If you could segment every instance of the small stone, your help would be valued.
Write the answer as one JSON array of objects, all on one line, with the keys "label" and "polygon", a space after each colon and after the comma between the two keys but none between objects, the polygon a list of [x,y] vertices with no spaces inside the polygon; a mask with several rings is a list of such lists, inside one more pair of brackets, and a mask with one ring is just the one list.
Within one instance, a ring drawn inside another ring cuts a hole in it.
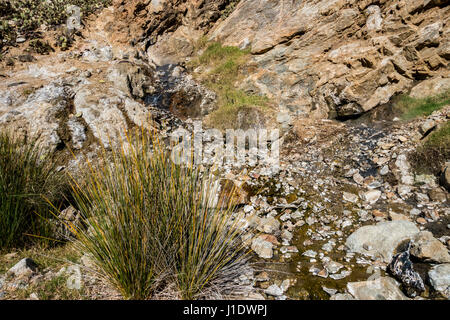
[{"label": "small stone", "polygon": [[355,300],[353,296],[349,294],[345,293],[343,294],[339,293],[337,294],[336,294],[330,297],[330,300]]},{"label": "small stone", "polygon": [[326,269],[323,269],[317,273],[317,276],[324,278],[328,278],[329,273],[328,272]]},{"label": "small stone", "polygon": [[331,252],[333,250],[334,246],[334,244],[330,242],[329,242],[325,244],[320,248],[323,250],[327,252]]},{"label": "small stone", "polygon": [[362,185],[364,181],[364,179],[360,174],[358,171],[357,174],[356,172],[353,176],[353,179],[357,184]]},{"label": "small stone", "polygon": [[370,190],[370,191],[363,193],[363,200],[371,204],[373,204],[377,202],[381,196],[381,191],[377,190]]},{"label": "small stone", "polygon": [[328,288],[324,286],[322,286],[322,288],[325,292],[331,296],[335,295],[337,292],[337,290],[335,289]]},{"label": "small stone", "polygon": [[288,290],[291,285],[291,281],[289,279],[285,279],[281,284],[281,288],[283,292],[284,293]]},{"label": "small stone", "polygon": [[260,224],[258,226],[257,230],[263,232],[270,234],[274,233],[279,230],[280,226],[280,223],[276,218],[272,217],[268,217],[260,220]]},{"label": "small stone", "polygon": [[66,272],[69,276],[67,279],[66,284],[67,288],[73,290],[80,290],[82,285],[82,276],[80,267],[77,265],[72,265],[67,268]]},{"label": "small stone", "polygon": [[283,295],[283,290],[279,287],[276,285],[274,284],[270,286],[265,290],[265,294],[273,296],[278,297]]},{"label": "small stone", "polygon": [[380,171],[380,175],[382,175],[383,176],[388,174],[389,172],[389,167],[386,165],[382,167]]},{"label": "small stone", "polygon": [[251,249],[260,257],[266,259],[271,259],[273,256],[273,244],[260,236],[259,236],[252,241]]},{"label": "small stone", "polygon": [[406,185],[401,185],[397,186],[397,192],[399,196],[403,199],[404,199],[408,198],[411,194],[411,187]]},{"label": "small stone", "polygon": [[427,134],[429,132],[435,128],[436,126],[436,122],[434,120],[428,119],[420,126],[420,133],[423,135]]},{"label": "small stone", "polygon": [[358,196],[352,193],[346,192],[344,192],[343,195],[343,199],[348,202],[355,203],[358,201]]},{"label": "small stone", "polygon": [[389,217],[391,220],[392,221],[410,221],[409,217],[405,216],[406,215],[396,213],[392,211],[389,212]]},{"label": "small stone", "polygon": [[289,242],[290,241],[293,239],[293,234],[287,230],[283,230],[281,234],[281,238],[284,240]]},{"label": "small stone", "polygon": [[312,250],[308,250],[306,251],[301,255],[312,258],[315,258],[317,254],[318,253]]},{"label": "small stone", "polygon": [[256,275],[255,279],[257,282],[261,282],[270,281],[269,276],[267,272],[264,271],[262,272],[257,275]]},{"label": "small stone", "polygon": [[324,264],[325,269],[331,274],[335,274],[344,267],[342,264],[331,260],[331,261],[328,262]]},{"label": "small stone", "polygon": [[330,277],[331,278],[334,280],[341,280],[351,275],[351,271],[347,270],[342,271],[341,273],[337,274],[331,274]]},{"label": "small stone", "polygon": [[426,219],[425,219],[421,217],[417,218],[416,222],[419,224],[423,225],[427,224],[427,223]]},{"label": "small stone", "polygon": [[35,293],[31,293],[29,297],[30,300],[39,300],[39,298],[37,294]]}]

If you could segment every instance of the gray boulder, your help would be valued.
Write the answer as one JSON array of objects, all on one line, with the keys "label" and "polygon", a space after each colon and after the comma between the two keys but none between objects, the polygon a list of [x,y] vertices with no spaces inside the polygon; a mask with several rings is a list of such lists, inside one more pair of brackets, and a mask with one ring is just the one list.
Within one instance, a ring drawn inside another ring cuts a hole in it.
[{"label": "gray boulder", "polygon": [[364,254],[366,255],[380,257],[387,263],[391,262],[395,250],[400,243],[405,240],[410,239],[420,231],[413,222],[400,220],[396,221],[381,222],[375,225],[361,227],[347,238],[346,245],[349,251]]},{"label": "gray boulder", "polygon": [[442,264],[434,267],[430,270],[428,274],[430,282],[434,289],[444,295],[448,299],[450,299],[450,264]]}]

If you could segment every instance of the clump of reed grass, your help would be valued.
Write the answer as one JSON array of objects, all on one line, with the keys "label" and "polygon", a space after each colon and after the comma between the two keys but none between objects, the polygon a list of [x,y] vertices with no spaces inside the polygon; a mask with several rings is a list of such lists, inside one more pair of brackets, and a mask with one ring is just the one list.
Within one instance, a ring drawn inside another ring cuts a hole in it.
[{"label": "clump of reed grass", "polygon": [[170,154],[153,135],[139,134],[140,138],[129,138],[119,148],[113,149],[111,153],[103,152],[97,165],[89,164],[90,168],[82,184],[73,180],[73,191],[75,204],[80,211],[87,229],[72,227],[77,235],[76,246],[91,255],[100,273],[120,291],[124,297],[131,299],[147,299],[157,296],[169,288],[183,299],[201,299],[213,292],[225,293],[235,286],[234,281],[241,273],[245,265],[245,253],[239,239],[239,232],[231,219],[232,207],[225,208],[215,205],[217,183],[211,175],[204,174],[191,166],[176,165],[171,159]]},{"label": "clump of reed grass", "polygon": [[52,229],[48,221],[51,216],[51,208],[46,199],[56,203],[60,202],[64,189],[64,176],[58,173],[55,159],[49,154],[42,152],[36,139],[29,139],[17,136],[9,132],[0,132],[0,248],[19,247],[41,239],[52,237]]}]

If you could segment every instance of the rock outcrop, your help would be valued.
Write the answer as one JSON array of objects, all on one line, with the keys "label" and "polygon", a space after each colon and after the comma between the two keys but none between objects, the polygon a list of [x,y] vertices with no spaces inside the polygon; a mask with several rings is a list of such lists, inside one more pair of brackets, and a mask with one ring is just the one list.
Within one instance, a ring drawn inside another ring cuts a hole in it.
[{"label": "rock outcrop", "polygon": [[148,50],[149,58],[160,65],[177,62],[193,54],[196,42],[203,36],[222,15],[228,4],[234,1],[226,0],[136,0],[130,1],[118,0],[114,3],[116,10],[116,17],[119,22],[112,27],[123,33],[121,40],[125,42],[132,40],[133,42],[142,41]]},{"label": "rock outcrop", "polygon": [[413,0],[356,1],[330,0],[285,1],[241,0],[232,13],[225,19],[221,14],[230,1],[210,1],[206,0],[190,1],[148,1],[115,2],[118,16],[138,27],[136,31],[145,41],[149,57],[158,64],[180,62],[193,53],[196,41],[206,34],[209,40],[250,50],[253,56],[250,63],[247,79],[241,85],[242,89],[261,93],[278,102],[280,110],[304,117],[328,118],[344,118],[358,115],[390,101],[395,95],[407,92],[419,82],[428,81],[413,91],[415,95],[434,94],[448,89],[449,77],[448,63],[450,56],[450,31],[449,24],[450,10],[445,1]]}]

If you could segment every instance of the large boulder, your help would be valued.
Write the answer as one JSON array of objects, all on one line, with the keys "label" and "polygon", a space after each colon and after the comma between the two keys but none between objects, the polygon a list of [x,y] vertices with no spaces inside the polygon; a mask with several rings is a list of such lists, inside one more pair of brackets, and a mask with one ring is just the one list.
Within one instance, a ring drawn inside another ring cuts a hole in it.
[{"label": "large boulder", "polygon": [[395,221],[381,222],[375,225],[361,227],[348,237],[346,241],[346,246],[350,252],[355,252],[371,256],[381,257],[386,263],[391,262],[395,250],[400,243],[415,236],[420,231],[413,222],[398,220],[400,221]]},{"label": "large boulder", "polygon": [[347,284],[347,289],[351,295],[352,295],[358,300],[408,300],[408,298],[403,294],[399,288],[399,284],[393,279],[388,277],[380,277],[378,279],[360,282],[352,282]]}]

